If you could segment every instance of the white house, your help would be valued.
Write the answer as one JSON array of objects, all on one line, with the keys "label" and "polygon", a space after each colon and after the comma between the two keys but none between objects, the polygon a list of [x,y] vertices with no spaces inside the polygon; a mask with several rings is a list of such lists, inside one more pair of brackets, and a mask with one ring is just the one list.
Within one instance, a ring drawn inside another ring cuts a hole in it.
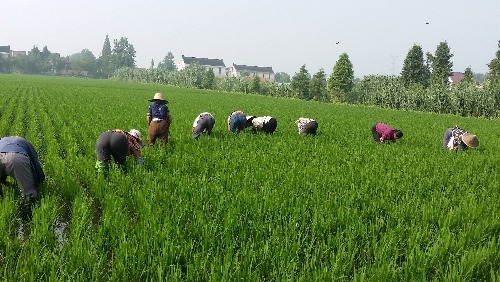
[{"label": "white house", "polygon": [[271,67],[248,66],[244,65],[239,65],[233,64],[233,66],[228,68],[228,75],[232,77],[239,77],[246,76],[253,77],[257,76],[264,80],[270,81],[274,81],[274,72]]},{"label": "white house", "polygon": [[0,46],[0,56],[4,58],[10,57],[9,56],[11,51],[10,49],[10,45],[6,46]]},{"label": "white house", "polygon": [[226,67],[222,59],[214,59],[204,58],[188,57],[182,55],[182,59],[177,66],[177,70],[181,70],[187,67],[191,64],[196,62],[197,63],[208,68],[212,69],[215,75],[221,77],[226,76]]}]

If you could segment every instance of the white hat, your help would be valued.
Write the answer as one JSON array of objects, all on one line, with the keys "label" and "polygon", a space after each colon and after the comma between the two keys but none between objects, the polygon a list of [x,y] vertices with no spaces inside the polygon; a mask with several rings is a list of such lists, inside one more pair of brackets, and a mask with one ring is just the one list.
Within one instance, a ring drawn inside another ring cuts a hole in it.
[{"label": "white hat", "polygon": [[162,93],[155,93],[154,97],[153,98],[153,99],[148,100],[151,102],[159,101],[162,101],[166,103],[168,103],[168,101],[166,101],[163,97]]},{"label": "white hat", "polygon": [[136,129],[131,129],[129,132],[129,134],[135,138],[137,140],[141,147],[144,147],[144,143],[142,139],[141,133]]}]

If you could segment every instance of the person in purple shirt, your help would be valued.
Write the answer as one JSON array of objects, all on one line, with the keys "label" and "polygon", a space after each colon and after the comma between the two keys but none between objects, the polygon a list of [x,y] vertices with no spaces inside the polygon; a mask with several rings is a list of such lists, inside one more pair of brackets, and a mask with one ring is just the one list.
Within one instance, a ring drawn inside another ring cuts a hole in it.
[{"label": "person in purple shirt", "polygon": [[398,139],[402,138],[403,136],[403,132],[397,129],[395,129],[383,123],[377,123],[372,127],[372,131],[373,137],[376,142],[382,143],[385,141],[390,140],[394,142]]}]

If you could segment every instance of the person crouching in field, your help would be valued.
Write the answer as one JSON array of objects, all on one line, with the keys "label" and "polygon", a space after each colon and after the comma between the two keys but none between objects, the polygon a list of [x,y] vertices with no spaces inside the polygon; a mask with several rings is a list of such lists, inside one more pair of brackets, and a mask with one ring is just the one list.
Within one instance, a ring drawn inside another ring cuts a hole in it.
[{"label": "person crouching in field", "polygon": [[477,148],[479,145],[479,141],[475,135],[468,132],[462,129],[457,126],[447,129],[444,135],[442,143],[442,148],[443,150],[447,148],[450,150],[460,150],[470,148]]},{"label": "person crouching in field", "polygon": [[[7,184],[7,176],[11,177],[17,182],[23,197],[21,207],[21,216],[29,218],[31,217],[31,207],[38,197],[38,186],[45,180],[45,176],[39,161],[38,156],[34,148],[30,142],[23,138],[15,136],[10,137],[5,137],[0,139],[0,180],[2,184]],[[0,192],[1,190],[1,183],[0,185]]]},{"label": "person crouching in field", "polygon": [[260,131],[269,134],[273,134],[277,127],[277,120],[274,118],[270,116],[264,116],[260,117],[252,116],[248,116],[247,118],[247,122],[246,126],[249,127],[253,127],[251,128],[255,131]]},{"label": "person crouching in field", "polygon": [[195,120],[192,127],[192,136],[196,141],[200,135],[204,133],[208,136],[210,135],[213,128],[215,124],[215,118],[208,112],[203,112],[198,115]]},{"label": "person crouching in field", "polygon": [[148,145],[150,146],[154,145],[157,138],[159,138],[163,145],[166,145],[168,142],[169,131],[172,120],[169,110],[166,104],[169,103],[163,97],[162,93],[156,93],[153,98],[148,101],[153,102],[149,107],[147,115],[148,127],[149,125],[148,134]]},{"label": "person crouching in field", "polygon": [[246,116],[244,112],[240,111],[233,111],[228,118],[227,122],[228,126],[228,130],[233,133],[238,132],[242,130],[246,127]]},{"label": "person crouching in field", "polygon": [[403,132],[397,129],[395,129],[383,123],[377,123],[372,127],[372,131],[373,137],[376,142],[382,143],[385,141],[389,140],[394,142],[398,139],[402,138],[403,136]]},{"label": "person crouching in field", "polygon": [[301,135],[310,135],[308,134],[314,135],[316,134],[318,127],[318,122],[313,119],[301,117],[296,121],[295,122],[296,125],[298,129],[298,133]]},{"label": "person crouching in field", "polygon": [[102,173],[106,176],[108,175],[110,164],[111,156],[114,160],[123,170],[125,170],[126,157],[132,155],[134,158],[136,163],[142,166],[144,165],[144,161],[141,155],[141,149],[144,145],[140,132],[134,128],[128,132],[118,129],[107,131],[101,134],[98,139],[95,146],[97,158],[96,167],[97,171]]}]

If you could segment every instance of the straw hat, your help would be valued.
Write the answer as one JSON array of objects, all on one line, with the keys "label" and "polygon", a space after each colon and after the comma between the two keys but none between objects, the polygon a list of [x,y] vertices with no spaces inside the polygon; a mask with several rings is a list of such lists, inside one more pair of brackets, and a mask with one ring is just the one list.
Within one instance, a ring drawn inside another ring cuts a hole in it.
[{"label": "straw hat", "polygon": [[479,142],[476,136],[476,135],[471,134],[469,133],[465,133],[462,137],[463,144],[464,142],[468,147],[475,148],[479,146]]},{"label": "straw hat", "polygon": [[167,103],[169,102],[164,99],[162,94],[160,93],[155,93],[154,97],[152,97],[154,98],[147,100],[151,102],[162,101],[166,103]]},{"label": "straw hat", "polygon": [[129,134],[135,138],[138,142],[141,147],[144,147],[144,143],[142,139],[141,133],[136,129],[131,129],[129,132]]}]

